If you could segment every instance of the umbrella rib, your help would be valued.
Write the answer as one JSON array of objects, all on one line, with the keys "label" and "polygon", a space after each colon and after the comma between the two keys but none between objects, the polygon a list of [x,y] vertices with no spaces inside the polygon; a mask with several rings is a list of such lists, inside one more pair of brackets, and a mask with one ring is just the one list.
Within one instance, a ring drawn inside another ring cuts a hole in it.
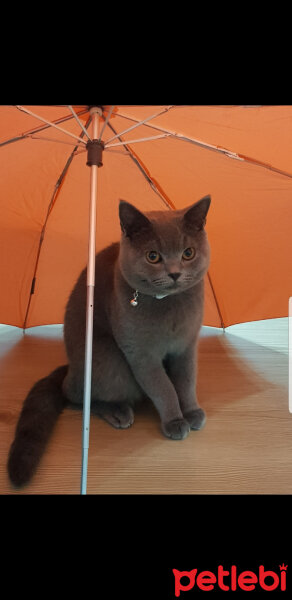
[{"label": "umbrella rib", "polygon": [[[69,141],[59,140],[55,138],[51,138],[37,135],[34,134],[30,134],[25,137],[32,139],[33,140],[38,140],[55,143],[68,145],[76,147],[76,143],[72,141],[73,142]],[[83,150],[86,151],[86,149]]]},{"label": "umbrella rib", "polygon": [[117,146],[128,144],[139,143],[137,142],[151,141],[156,139],[160,139],[168,137],[172,135],[173,134],[160,134],[160,135],[143,138],[132,140],[125,142],[125,141],[112,144],[105,144],[105,149],[110,148]]},{"label": "umbrella rib", "polygon": [[[118,133],[108,140],[107,139],[107,144],[111,142],[115,139],[120,135],[123,135],[128,132],[140,126],[145,124],[149,121],[167,112],[172,108],[173,108],[173,105],[167,107],[161,111],[150,116],[141,121],[139,121],[135,119],[129,119],[136,122],[135,123],[134,125]],[[117,115],[120,116],[120,114]]]},{"label": "umbrella rib", "polygon": [[[41,231],[37,254],[30,293],[27,307],[23,325],[23,332],[25,332],[29,312],[32,298],[35,290],[36,277],[38,268],[41,250],[49,217],[55,204],[56,200],[65,176],[71,164],[73,159],[77,152],[79,144],[76,144],[67,161],[55,185],[54,189],[48,208],[47,213],[44,224]],[[85,127],[89,126],[92,119],[90,115]],[[82,131],[80,135],[83,136],[84,132]]]},{"label": "umbrella rib", "polygon": [[223,319],[223,317],[219,306],[218,299],[216,295],[212,281],[211,280],[210,273],[208,270],[207,275],[211,289],[212,291],[216,306],[219,316],[221,323],[221,327],[225,332],[225,325]]},{"label": "umbrella rib", "polygon": [[[38,133],[47,129],[49,129],[50,125],[44,125],[41,127],[32,129],[27,132],[13,138],[11,138],[0,143],[0,147],[25,139],[30,136],[34,134]],[[55,121],[53,122],[57,124],[65,122],[69,120],[72,120],[73,116],[69,115],[70,116],[62,117],[62,118]],[[77,114],[80,116],[87,113],[89,111],[85,110]]]},{"label": "umbrella rib", "polygon": [[127,143],[123,141],[119,134],[115,130],[113,126],[108,122],[108,127],[116,134],[115,136],[122,142],[124,147],[128,154],[145,178],[150,185],[153,190],[161,199],[168,209],[174,209],[176,208],[172,202],[165,193],[151,177],[148,171],[141,161],[137,155],[132,149],[128,147]]},{"label": "umbrella rib", "polygon": [[114,109],[115,105],[112,105],[109,110],[107,115],[105,119],[105,121],[101,129],[99,136],[99,141],[101,141],[102,136],[105,129],[107,125],[112,113]]},{"label": "umbrella rib", "polygon": [[81,128],[84,133],[87,137],[89,141],[93,141],[92,140],[88,132],[80,120],[78,116],[71,105],[68,105],[68,107],[70,110],[75,119]]},{"label": "umbrella rib", "polygon": [[80,137],[66,130],[58,125],[43,118],[29,110],[19,105],[16,105],[16,108],[23,112],[24,112],[33,117],[49,125],[50,126],[55,128],[59,130],[67,135],[76,139],[86,145],[86,142]]},{"label": "umbrella rib", "polygon": [[[155,183],[151,178],[145,167],[142,165],[140,160],[127,145],[127,143],[121,140],[120,134],[116,134],[115,138],[118,137],[131,158],[142,173],[152,188],[159,196],[166,205],[168,209],[173,209],[177,208],[174,205],[167,197],[164,193],[160,192]],[[216,306],[219,316],[221,323],[221,327],[225,332],[225,326],[222,314],[219,305],[218,301],[210,275],[208,270],[207,274],[210,285]],[[108,124],[111,130],[115,132],[114,127],[110,124]]]},{"label": "umbrella rib", "polygon": [[[149,174],[138,158],[133,152],[121,138],[121,134],[117,134],[115,130],[111,124],[108,124],[111,130],[116,134],[114,138],[118,138],[130,156],[144,176],[153,189],[159,196],[163,201],[169,209],[175,209],[174,204],[165,196],[158,189],[156,184],[151,178]],[[221,327],[225,332],[225,326],[223,318],[218,301],[210,275],[208,270],[207,274],[210,285],[212,292],[221,323]],[[132,143],[128,142],[130,144]]]},{"label": "umbrella rib", "polygon": [[[269,164],[264,162],[257,159],[254,159],[243,154],[234,152],[225,148],[218,146],[213,145],[198,139],[185,136],[186,135],[170,131],[164,128],[160,127],[156,125],[145,124],[145,127],[148,127],[169,135],[178,140],[193,144],[211,151],[217,152],[223,154],[229,158],[237,159],[242,162],[246,162],[266,169],[289,178],[292,178],[292,173],[287,172],[277,168]],[[137,119],[118,113],[118,116],[127,120],[134,121],[138,123]],[[130,141],[127,143],[131,143]]]}]

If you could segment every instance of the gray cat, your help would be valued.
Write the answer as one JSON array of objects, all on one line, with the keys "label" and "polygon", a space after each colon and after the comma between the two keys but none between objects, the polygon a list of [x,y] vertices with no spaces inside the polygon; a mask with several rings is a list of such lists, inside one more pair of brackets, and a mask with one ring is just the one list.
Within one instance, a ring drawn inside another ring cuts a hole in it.
[{"label": "gray cat", "polygon": [[[117,428],[129,428],[134,422],[133,405],[147,396],[151,399],[160,416],[162,431],[166,437],[176,440],[186,439],[191,429],[200,429],[205,421],[205,414],[198,404],[196,396],[196,348],[203,315],[204,279],[209,263],[209,246],[204,228],[211,199],[207,196],[190,207],[175,211],[155,211],[144,214],[127,202],[120,200],[119,213],[122,233],[120,242],[111,245],[97,254],[95,274],[92,383],[92,399],[91,412],[97,414]],[[35,470],[57,418],[65,406],[81,407],[83,400],[86,309],[86,270],[84,268],[72,292],[67,305],[64,324],[64,338],[69,364],[58,368],[33,386],[24,403],[8,459],[8,473],[13,484],[19,486],[28,482]]]}]

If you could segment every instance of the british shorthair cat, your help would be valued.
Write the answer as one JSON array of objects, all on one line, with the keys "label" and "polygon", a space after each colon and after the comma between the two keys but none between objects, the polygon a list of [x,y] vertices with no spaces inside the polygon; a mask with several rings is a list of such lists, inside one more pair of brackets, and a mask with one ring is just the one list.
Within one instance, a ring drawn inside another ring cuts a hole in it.
[{"label": "british shorthair cat", "polygon": [[[196,395],[196,356],[198,336],[202,324],[204,295],[204,277],[209,266],[210,250],[204,227],[211,200],[208,195],[191,206],[177,211],[156,211],[143,213],[128,202],[120,201],[119,214],[122,234],[120,241],[105,248],[96,255],[95,278],[91,410],[117,428],[128,428],[134,423],[134,404],[146,397],[152,401],[160,416],[162,433],[173,440],[184,440],[192,429],[200,429],[205,421],[205,412],[199,407]],[[82,408],[83,396],[86,313],[86,270],[84,268],[71,294],[66,309],[64,324],[64,339],[69,364],[58,368],[33,386],[23,405],[8,459],[8,470],[11,481],[16,487],[27,483],[33,475],[58,416],[66,405]]]}]

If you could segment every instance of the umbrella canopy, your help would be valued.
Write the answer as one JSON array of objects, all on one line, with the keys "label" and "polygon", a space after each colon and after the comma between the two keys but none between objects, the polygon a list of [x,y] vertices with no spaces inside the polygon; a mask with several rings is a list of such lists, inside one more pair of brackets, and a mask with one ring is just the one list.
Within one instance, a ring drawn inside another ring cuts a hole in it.
[{"label": "umbrella canopy", "polygon": [[[143,211],[182,209],[209,193],[213,199],[206,226],[211,248],[211,265],[206,280],[205,325],[224,327],[240,322],[287,316],[292,286],[290,259],[292,252],[291,224],[292,220],[292,106],[126,106],[104,106],[100,126],[105,147],[102,158],[103,166],[98,171],[98,189],[96,251],[120,238],[118,212],[119,199],[127,200]],[[0,322],[25,328],[39,325],[63,322],[65,306],[73,285],[87,261],[90,181],[85,143],[87,139],[84,129],[89,127],[90,115],[88,106],[0,106],[0,286]]]}]

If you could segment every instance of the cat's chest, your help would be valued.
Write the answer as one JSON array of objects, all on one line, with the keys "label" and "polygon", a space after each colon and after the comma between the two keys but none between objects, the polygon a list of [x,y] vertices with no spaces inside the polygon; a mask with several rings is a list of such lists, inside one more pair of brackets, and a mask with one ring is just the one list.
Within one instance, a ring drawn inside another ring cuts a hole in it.
[{"label": "cat's chest", "polygon": [[181,353],[188,345],[194,335],[190,324],[182,313],[166,315],[165,319],[159,319],[155,322],[153,322],[153,326],[151,329],[150,335],[153,345],[161,350],[160,354],[164,355],[169,352],[172,353]]},{"label": "cat's chest", "polygon": [[174,306],[163,304],[163,299],[146,304],[146,306],[138,303],[136,307],[131,305],[117,315],[113,325],[114,334],[120,346],[129,349],[133,352],[140,350],[144,348],[145,352],[151,352],[163,356],[169,352],[174,353],[181,353],[188,346],[196,334],[197,324],[198,319],[191,306],[184,306],[179,303]]}]

